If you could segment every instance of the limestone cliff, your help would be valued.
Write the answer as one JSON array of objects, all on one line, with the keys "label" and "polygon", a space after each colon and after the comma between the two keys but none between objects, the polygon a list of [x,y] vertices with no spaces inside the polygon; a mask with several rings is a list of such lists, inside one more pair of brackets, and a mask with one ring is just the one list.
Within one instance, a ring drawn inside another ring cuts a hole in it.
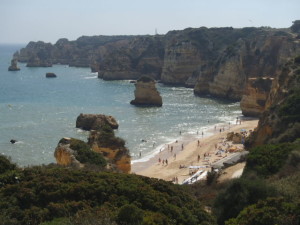
[{"label": "limestone cliff", "polygon": [[63,138],[59,141],[58,145],[55,150],[54,155],[57,162],[57,164],[65,166],[74,166],[79,168],[84,166],[76,159],[76,150],[70,148],[71,138],[65,138],[67,137]]},{"label": "limestone cliff", "polygon": [[300,137],[300,58],[299,56],[285,64],[280,73],[273,82],[269,96],[266,103],[266,108],[261,117],[257,128],[251,137],[247,140],[246,145],[249,147],[267,143],[272,143],[291,142]]},{"label": "limestone cliff", "polygon": [[144,76],[137,80],[137,81],[135,85],[136,88],[134,92],[135,97],[136,98],[129,103],[133,105],[144,106],[162,106],[162,98],[157,90],[155,86],[155,82],[152,78]]},{"label": "limestone cliff", "polygon": [[27,66],[50,66],[58,63],[73,66],[82,66],[91,67],[92,71],[98,72],[98,77],[105,80],[126,79],[137,79],[143,75],[149,76],[166,84],[193,87],[196,95],[208,95],[235,100],[241,100],[248,78],[265,77],[275,77],[279,72],[280,67],[290,58],[300,53],[300,44],[297,23],[290,28],[282,29],[275,29],[267,27],[256,28],[252,27],[237,29],[231,27],[221,28],[190,28],[178,31],[170,31],[166,35],[122,36],[103,36],[81,37],[74,41],[63,39],[58,40],[54,45],[42,42],[31,42],[24,48],[14,55],[21,62],[27,62]]},{"label": "limestone cliff", "polygon": [[265,77],[261,78],[249,78],[243,95],[240,104],[243,116],[247,116],[254,117],[258,117],[262,114],[265,109],[265,105],[269,94],[271,89],[273,78]]}]

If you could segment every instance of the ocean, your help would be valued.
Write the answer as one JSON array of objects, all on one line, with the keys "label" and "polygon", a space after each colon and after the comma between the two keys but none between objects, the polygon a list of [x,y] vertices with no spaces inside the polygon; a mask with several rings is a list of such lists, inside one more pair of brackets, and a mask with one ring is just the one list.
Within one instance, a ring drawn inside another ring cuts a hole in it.
[{"label": "ocean", "polygon": [[[21,70],[14,72],[8,70],[13,53],[26,45],[0,45],[0,153],[10,157],[12,161],[21,166],[48,164],[55,162],[54,151],[61,137],[72,137],[87,141],[88,132],[75,128],[77,116],[81,113],[106,114],[115,117],[119,124],[119,129],[114,133],[125,140],[133,161],[140,161],[148,159],[164,145],[182,138],[196,138],[202,134],[207,135],[210,128],[217,124],[232,122],[238,117],[242,116],[238,102],[231,102],[194,96],[192,88],[174,87],[157,84],[158,90],[161,94],[163,101],[163,107],[136,107],[129,104],[134,97],[134,85],[127,81],[104,81],[97,78],[97,74],[91,72],[89,68],[77,68],[64,65],[57,65],[47,68],[28,68],[24,63],[17,63]],[[52,72],[56,74],[57,78],[48,79],[44,77],[47,72]],[[19,142],[13,144],[9,143],[11,139],[15,139]],[[140,151],[143,158],[138,158]]]}]

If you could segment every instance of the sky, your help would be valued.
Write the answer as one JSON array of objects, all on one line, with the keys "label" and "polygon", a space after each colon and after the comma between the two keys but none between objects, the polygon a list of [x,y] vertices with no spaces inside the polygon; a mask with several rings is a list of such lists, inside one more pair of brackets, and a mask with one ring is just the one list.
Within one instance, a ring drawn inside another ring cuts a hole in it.
[{"label": "sky", "polygon": [[171,30],[181,30],[189,27],[196,28],[204,26],[209,28],[212,27],[232,27],[236,28],[247,27],[255,27],[268,26],[276,28],[286,28],[291,26],[293,21],[300,19],[300,0],[0,0],[0,43],[27,43],[30,41],[41,41],[54,43],[61,38],[66,38],[70,40],[76,40],[79,36],[106,35],[134,35],[155,34],[156,29],[158,34],[164,34]]}]

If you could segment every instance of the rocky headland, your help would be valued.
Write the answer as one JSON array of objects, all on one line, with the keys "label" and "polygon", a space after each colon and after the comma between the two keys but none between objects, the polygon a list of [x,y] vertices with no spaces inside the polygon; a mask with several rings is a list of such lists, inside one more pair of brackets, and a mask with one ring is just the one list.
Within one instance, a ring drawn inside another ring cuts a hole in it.
[{"label": "rocky headland", "polygon": [[300,62],[300,56],[288,61],[283,67],[281,71],[273,82],[270,92],[265,104],[265,109],[260,118],[257,128],[251,137],[247,142],[246,145],[250,147],[268,143],[273,143],[292,142],[300,137]]},{"label": "rocky headland", "polygon": [[155,80],[150,77],[142,76],[142,77],[138,79],[135,85],[136,88],[134,92],[135,98],[135,99],[130,102],[130,104],[138,106],[162,106],[162,98],[156,88],[155,84]]},{"label": "rocky headland", "polygon": [[129,150],[125,147],[125,142],[123,139],[116,137],[113,130],[118,128],[118,124],[113,116],[108,116],[101,114],[80,114],[77,118],[76,123],[76,127],[90,131],[87,143],[73,138],[62,138],[59,142],[54,154],[56,160],[59,165],[81,167],[91,164],[109,169],[116,170],[121,172],[128,173],[131,171],[131,158],[129,154]]},{"label": "rocky headland", "polygon": [[28,66],[51,66],[55,64],[66,64],[70,66],[90,67],[92,71],[98,72],[98,77],[107,80],[137,79],[142,76],[146,75],[169,85],[179,85],[193,88],[196,95],[208,95],[231,100],[240,101],[243,95],[249,94],[249,78],[269,77],[273,78],[279,73],[282,66],[287,60],[300,54],[300,40],[297,26],[298,22],[294,20],[294,24],[290,28],[278,29],[267,27],[261,27],[257,28],[251,27],[235,29],[231,27],[219,28],[188,28],[184,30],[171,31],[164,35],[124,36],[83,36],[74,41],[63,39],[58,40],[55,44],[40,42],[31,42],[24,48],[14,54],[14,58],[17,58],[19,62],[26,62]]}]

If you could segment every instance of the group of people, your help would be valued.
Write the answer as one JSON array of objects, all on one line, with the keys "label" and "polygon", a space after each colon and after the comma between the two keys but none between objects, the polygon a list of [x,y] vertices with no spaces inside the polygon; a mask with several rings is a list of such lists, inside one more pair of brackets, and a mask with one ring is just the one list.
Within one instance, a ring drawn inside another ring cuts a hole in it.
[{"label": "group of people", "polygon": [[162,161],[162,165],[168,165],[168,160],[167,159],[163,160],[161,160],[161,158],[158,159],[159,165]]}]

